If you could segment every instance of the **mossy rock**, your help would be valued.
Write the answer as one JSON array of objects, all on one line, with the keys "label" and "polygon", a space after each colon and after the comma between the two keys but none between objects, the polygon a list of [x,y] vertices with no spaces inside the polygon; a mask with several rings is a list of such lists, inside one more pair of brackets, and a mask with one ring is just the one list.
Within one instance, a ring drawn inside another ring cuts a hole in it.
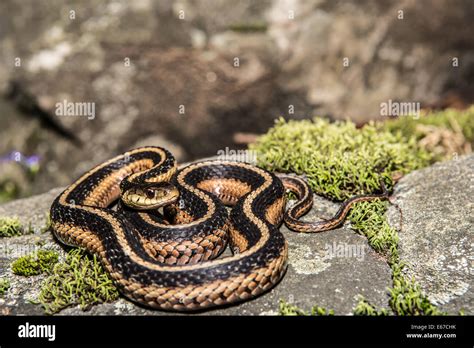
[{"label": "mossy rock", "polygon": [[414,138],[406,138],[399,134],[393,134],[388,131],[381,131],[373,122],[359,129],[350,121],[332,123],[325,119],[315,118],[311,121],[307,120],[297,121],[286,121],[280,118],[273,127],[254,144],[249,147],[256,152],[258,164],[267,170],[294,173],[306,176],[309,184],[316,193],[325,197],[341,201],[357,194],[378,192],[381,188],[380,183],[382,179],[390,190],[393,185],[392,176],[406,173],[424,167],[430,163],[431,157],[429,153],[419,147]]},{"label": "mossy rock", "polygon": [[86,310],[92,306],[101,303],[115,301],[118,297],[118,291],[109,276],[104,270],[98,260],[95,256],[90,256],[82,250],[78,249],[73,249],[68,253],[64,262],[56,264],[52,270],[52,274],[43,282],[38,300],[42,305],[47,313],[55,313],[67,307],[79,305],[81,309]]}]

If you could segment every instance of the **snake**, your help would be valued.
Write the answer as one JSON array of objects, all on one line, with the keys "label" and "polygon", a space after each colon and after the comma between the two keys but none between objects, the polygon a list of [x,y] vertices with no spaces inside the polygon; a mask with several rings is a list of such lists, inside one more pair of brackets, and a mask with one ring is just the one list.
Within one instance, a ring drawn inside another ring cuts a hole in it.
[{"label": "snake", "polygon": [[[197,311],[233,304],[252,299],[274,287],[284,276],[288,263],[288,244],[279,228],[283,222],[293,231],[307,233],[327,231],[341,225],[353,204],[357,202],[389,197],[382,182],[383,193],[357,195],[343,202],[335,215],[329,219],[319,221],[301,221],[301,217],[311,209],[313,202],[313,192],[304,179],[296,175],[275,173],[251,164],[236,161],[204,160],[179,168],[173,155],[163,147],[147,146],[128,151],[98,165],[81,176],[56,197],[51,206],[50,215],[52,230],[57,239],[65,245],[79,247],[96,256],[123,296],[144,306],[167,311]],[[287,210],[287,191],[293,192],[298,200]],[[229,255],[222,256],[226,249]]]}]

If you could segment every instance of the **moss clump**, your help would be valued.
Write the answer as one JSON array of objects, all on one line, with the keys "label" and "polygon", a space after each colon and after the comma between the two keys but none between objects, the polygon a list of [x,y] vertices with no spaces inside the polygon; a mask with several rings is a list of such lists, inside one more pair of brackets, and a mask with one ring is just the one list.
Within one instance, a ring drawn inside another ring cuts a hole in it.
[{"label": "moss clump", "polygon": [[58,253],[54,251],[46,250],[40,250],[33,253],[19,258],[12,263],[12,270],[14,274],[25,276],[29,276],[38,275],[44,273],[50,273],[54,266],[58,261]]},{"label": "moss clump", "polygon": [[21,224],[19,219],[16,217],[0,217],[0,237],[9,237],[21,235],[23,232],[23,228]]},{"label": "moss clump", "polygon": [[9,280],[4,278],[0,278],[0,296],[2,296],[7,292],[10,287],[10,282]]},{"label": "moss clump", "polygon": [[409,279],[404,275],[402,273],[404,265],[399,263],[392,265],[393,288],[389,289],[390,297],[389,304],[396,315],[408,315],[412,316],[427,315],[444,315],[447,313],[438,310],[436,306],[431,303],[421,290],[419,286],[413,279]]},{"label": "moss clump", "polygon": [[[418,285],[412,280],[408,281],[405,277],[401,276],[393,277],[393,288],[388,289],[390,295],[389,304],[393,312],[397,315],[411,316],[428,315],[445,315],[446,313],[438,310],[437,307],[430,303],[426,296],[421,291]],[[354,310],[354,315],[380,316],[389,314],[386,309],[379,309],[369,303],[366,299],[362,298],[358,303]]]},{"label": "moss clump", "polygon": [[474,105],[468,109],[464,110],[447,109],[442,111],[431,112],[423,111],[419,119],[405,117],[378,124],[379,129],[393,133],[406,138],[415,138],[419,146],[432,153],[433,161],[452,159],[455,154],[460,155],[470,153],[474,144]]},{"label": "moss clump", "polygon": [[351,121],[331,123],[324,119],[316,118],[311,121],[307,120],[297,121],[286,121],[280,118],[269,132],[258,139],[256,143],[251,145],[251,149],[256,151],[259,165],[269,170],[305,174],[309,184],[316,193],[332,199],[343,200],[355,194],[372,193],[380,190],[380,180],[383,179],[389,190],[393,186],[392,177],[394,173],[403,174],[430,164],[431,157],[429,153],[419,147],[413,138],[408,139],[400,134],[393,134],[388,131],[382,131],[373,124],[369,124],[358,130]]},{"label": "moss clump", "polygon": [[78,305],[84,310],[95,304],[106,302],[110,302],[117,299],[119,294],[117,289],[108,275],[104,270],[95,256],[90,256],[80,249],[74,249],[68,253],[65,261],[57,264],[53,267],[52,275],[47,278],[42,285],[41,291],[38,299],[47,313],[51,314],[59,311],[69,306]]},{"label": "moss clump", "polygon": [[294,305],[290,304],[283,300],[280,300],[279,307],[279,315],[286,316],[334,316],[334,310],[328,310],[322,307],[316,306],[312,307],[309,313],[298,307]]},{"label": "moss clump", "polygon": [[354,315],[365,316],[387,316],[389,312],[385,309],[379,309],[377,308],[365,299],[365,298],[361,297],[357,305],[354,310]]}]

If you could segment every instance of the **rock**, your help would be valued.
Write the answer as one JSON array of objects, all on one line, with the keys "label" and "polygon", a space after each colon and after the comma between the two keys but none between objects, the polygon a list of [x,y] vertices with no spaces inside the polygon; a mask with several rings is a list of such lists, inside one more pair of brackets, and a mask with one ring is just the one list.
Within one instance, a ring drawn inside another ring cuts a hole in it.
[{"label": "rock", "polygon": [[402,226],[400,231],[400,212],[393,204],[388,211],[389,222],[399,230],[399,253],[402,261],[408,263],[407,275],[417,281],[432,303],[439,305],[439,309],[458,315],[459,310],[463,310],[468,314],[474,313],[474,285],[473,281],[474,263],[473,233],[474,229],[473,203],[474,191],[473,183],[474,175],[474,155],[468,155],[451,161],[439,163],[427,168],[413,172],[401,179],[395,187],[393,203],[400,207],[402,214]]},{"label": "rock", "polygon": [[[369,247],[365,238],[355,233],[346,225],[341,228],[328,232],[316,234],[300,234],[289,231],[285,226],[281,228],[289,243],[289,265],[288,270],[282,281],[270,291],[254,300],[230,307],[207,311],[200,314],[207,315],[217,314],[222,315],[269,315],[278,314],[279,299],[291,302],[308,311],[315,304],[334,310],[336,314],[345,315],[351,314],[358,301],[358,296],[362,295],[377,306],[386,307],[388,300],[386,288],[391,285],[391,273],[387,263]],[[0,277],[8,277],[11,281],[11,287],[4,298],[0,298],[0,312],[7,314],[43,314],[41,307],[30,302],[37,297],[44,276],[37,276],[29,278],[13,275],[10,269],[10,263],[18,257],[41,247],[59,251],[61,260],[65,256],[65,252],[49,231],[45,233],[39,232],[45,223],[44,216],[54,198],[61,192],[62,188],[57,188],[46,193],[29,198],[15,201],[0,206],[0,216],[18,216],[23,223],[30,223],[36,233],[17,237],[0,239],[1,264]],[[59,314],[68,315],[98,314],[147,315],[161,315],[171,313],[153,310],[138,306],[124,298],[114,302],[95,306],[85,313],[77,307],[65,309]],[[335,213],[338,205],[317,197],[315,203],[315,207],[305,219],[311,220],[321,216],[327,217]]]},{"label": "rock", "polygon": [[[278,0],[266,13],[269,28],[268,33],[275,41],[280,50],[282,72],[279,76],[279,86],[290,94],[304,92],[307,96],[305,102],[311,106],[313,114],[328,115],[338,119],[349,118],[361,124],[369,118],[381,118],[380,104],[389,100],[414,101],[427,105],[438,102],[452,92],[472,103],[472,87],[466,88],[469,84],[466,72],[473,67],[474,57],[472,53],[473,43],[470,38],[474,25],[468,18],[474,14],[474,8],[469,0],[457,2],[457,6],[450,6],[440,1],[433,3],[427,0],[377,3],[370,1],[347,2],[294,0],[290,3],[284,0]],[[466,23],[459,31],[448,31],[449,23]],[[465,62],[466,67],[456,66],[452,59]],[[458,49],[461,42],[467,45],[465,49]]]}]

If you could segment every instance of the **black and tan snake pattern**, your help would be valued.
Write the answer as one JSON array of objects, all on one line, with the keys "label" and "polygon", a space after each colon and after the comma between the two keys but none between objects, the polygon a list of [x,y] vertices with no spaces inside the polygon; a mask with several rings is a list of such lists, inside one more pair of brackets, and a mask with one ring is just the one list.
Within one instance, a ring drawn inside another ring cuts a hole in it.
[{"label": "black and tan snake pattern", "polygon": [[[97,256],[123,295],[132,300],[147,306],[166,310],[191,311],[239,302],[253,298],[276,285],[283,276],[287,268],[288,246],[279,228],[283,219],[290,229],[302,232],[316,232],[328,230],[342,224],[352,203],[387,196],[386,192],[379,195],[357,196],[345,202],[333,219],[315,222],[302,222],[297,220],[311,208],[313,200],[311,191],[305,181],[295,176],[278,176],[263,169],[242,162],[208,161],[195,163],[178,170],[173,156],[165,149],[157,147],[145,147],[129,151],[91,169],[71,185],[54,200],[50,212],[53,231],[58,239],[68,245],[83,247]],[[287,188],[298,196],[298,202],[285,213]],[[224,250],[229,243],[233,255],[216,259]],[[233,207],[229,213],[225,205]],[[113,209],[112,203],[120,201]]]}]

